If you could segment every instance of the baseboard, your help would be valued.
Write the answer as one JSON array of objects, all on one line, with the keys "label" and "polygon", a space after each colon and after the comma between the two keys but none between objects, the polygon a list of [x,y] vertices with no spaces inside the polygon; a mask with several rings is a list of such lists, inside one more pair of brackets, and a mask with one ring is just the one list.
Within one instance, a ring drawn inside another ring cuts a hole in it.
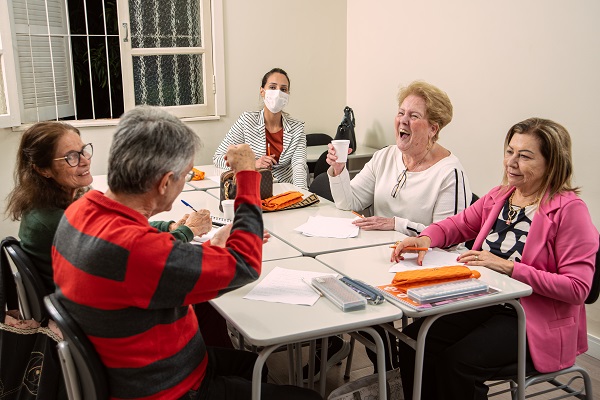
[{"label": "baseboard", "polygon": [[599,360],[600,360],[600,338],[588,334],[588,350],[586,354]]}]

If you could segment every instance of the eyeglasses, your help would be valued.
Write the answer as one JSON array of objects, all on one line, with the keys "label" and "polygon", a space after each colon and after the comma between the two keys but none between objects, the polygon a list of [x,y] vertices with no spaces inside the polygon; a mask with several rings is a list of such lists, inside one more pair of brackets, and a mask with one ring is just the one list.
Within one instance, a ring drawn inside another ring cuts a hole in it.
[{"label": "eyeglasses", "polygon": [[393,188],[392,187],[391,196],[396,199],[398,191],[405,185],[407,177],[406,174],[407,174],[407,170],[405,169],[398,175],[397,182]]},{"label": "eyeglasses", "polygon": [[77,152],[78,151],[71,151],[67,153],[64,157],[53,159],[54,161],[61,160],[65,160],[69,166],[74,167],[78,166],[80,162],[80,158],[82,155],[88,160],[92,159],[93,151],[93,144],[89,143],[84,145],[81,151]]},{"label": "eyeglasses", "polygon": [[194,175],[195,175],[193,170],[189,171],[185,176],[185,182],[189,182],[193,179]]}]

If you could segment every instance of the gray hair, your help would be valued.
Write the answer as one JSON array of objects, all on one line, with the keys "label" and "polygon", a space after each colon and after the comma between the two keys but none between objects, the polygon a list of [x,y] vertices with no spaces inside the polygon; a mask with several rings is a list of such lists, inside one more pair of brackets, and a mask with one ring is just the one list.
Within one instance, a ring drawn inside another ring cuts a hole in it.
[{"label": "gray hair", "polygon": [[116,129],[110,150],[108,164],[108,185],[111,191],[116,193],[139,194],[147,193],[165,174],[172,171],[176,177],[180,177],[193,159],[196,151],[201,145],[200,139],[193,131],[176,117],[157,107],[140,106],[123,114]]}]

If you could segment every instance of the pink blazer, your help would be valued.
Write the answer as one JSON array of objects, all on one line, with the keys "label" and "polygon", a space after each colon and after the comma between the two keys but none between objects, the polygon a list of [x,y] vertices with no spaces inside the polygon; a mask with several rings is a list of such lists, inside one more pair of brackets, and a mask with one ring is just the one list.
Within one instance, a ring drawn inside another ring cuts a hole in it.
[{"label": "pink blazer", "polygon": [[[520,300],[526,314],[527,339],[530,352],[535,368],[540,372],[551,372],[574,365],[576,356],[588,350],[585,307],[584,302],[590,290],[595,266],[595,255],[598,250],[599,236],[584,202],[573,191],[557,195],[548,203],[545,196],[533,219],[524,248],[521,262],[515,262],[512,278],[532,286],[533,294]],[[461,213],[429,226],[421,234],[431,238],[433,247],[445,247],[475,238],[474,249],[479,250],[501,211],[505,201],[514,190],[498,186]]]}]

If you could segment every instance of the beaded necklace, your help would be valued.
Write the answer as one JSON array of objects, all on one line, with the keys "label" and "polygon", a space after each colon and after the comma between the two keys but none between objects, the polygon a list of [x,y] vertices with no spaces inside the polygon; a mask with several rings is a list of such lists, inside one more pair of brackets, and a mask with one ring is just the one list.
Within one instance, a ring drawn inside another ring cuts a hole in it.
[{"label": "beaded necklace", "polygon": [[506,222],[507,225],[511,225],[513,218],[515,218],[521,210],[532,205],[533,205],[538,202],[539,198],[539,197],[535,199],[535,200],[524,206],[516,206],[511,203],[516,192],[517,191],[514,191],[509,198],[509,207],[508,214]]}]

